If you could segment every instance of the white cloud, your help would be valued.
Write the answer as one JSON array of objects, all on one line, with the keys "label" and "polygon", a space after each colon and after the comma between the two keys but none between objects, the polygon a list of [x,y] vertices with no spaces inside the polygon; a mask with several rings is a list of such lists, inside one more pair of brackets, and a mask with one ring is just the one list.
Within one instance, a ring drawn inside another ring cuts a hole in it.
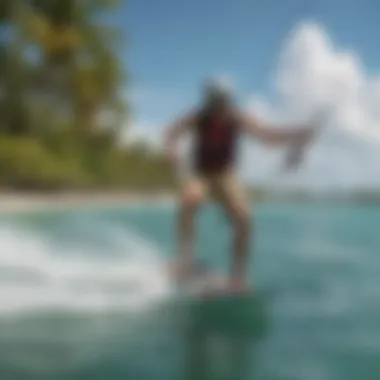
[{"label": "white cloud", "polygon": [[279,183],[288,179],[288,183],[321,187],[380,186],[380,77],[367,76],[359,58],[354,52],[342,50],[335,46],[323,28],[316,24],[304,23],[296,27],[285,42],[279,58],[278,67],[275,77],[275,86],[280,104],[274,104],[254,94],[248,102],[248,109],[272,121],[288,122],[305,120],[321,109],[328,110],[328,114],[321,137],[311,149],[301,170],[296,176],[289,177],[277,175],[281,157],[278,153],[274,153],[263,150],[246,149],[243,161],[246,177],[252,180]]},{"label": "white cloud", "polygon": [[138,142],[143,142],[147,144],[153,149],[160,149],[162,140],[163,127],[159,124],[148,121],[140,121],[136,120],[129,123],[123,128],[123,132],[121,138],[121,144],[132,144]]}]

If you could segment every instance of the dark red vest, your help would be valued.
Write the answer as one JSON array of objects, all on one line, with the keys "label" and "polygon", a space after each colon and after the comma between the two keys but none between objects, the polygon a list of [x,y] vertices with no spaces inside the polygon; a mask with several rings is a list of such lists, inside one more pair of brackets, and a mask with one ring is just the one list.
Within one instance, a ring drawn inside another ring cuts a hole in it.
[{"label": "dark red vest", "polygon": [[234,165],[236,157],[236,150],[238,131],[236,120],[233,115],[223,118],[210,112],[201,110],[196,128],[195,144],[194,151],[195,167],[196,171],[204,173],[213,173],[220,172]]}]

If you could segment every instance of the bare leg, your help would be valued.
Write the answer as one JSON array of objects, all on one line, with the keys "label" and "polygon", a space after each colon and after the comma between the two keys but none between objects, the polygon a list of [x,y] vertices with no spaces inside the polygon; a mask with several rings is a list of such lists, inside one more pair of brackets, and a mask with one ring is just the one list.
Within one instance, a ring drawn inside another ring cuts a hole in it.
[{"label": "bare leg", "polygon": [[249,203],[247,201],[245,192],[243,188],[237,181],[235,176],[227,173],[227,175],[221,177],[216,183],[216,190],[220,203],[226,212],[228,218],[231,222],[234,230],[234,237],[230,276],[230,285],[233,290],[242,290],[248,287],[248,278],[247,268],[250,250],[251,228],[249,208]]},{"label": "bare leg", "polygon": [[231,266],[231,286],[235,289],[239,290],[248,286],[247,276],[248,278],[247,268],[250,246],[250,223],[248,214],[245,211],[232,209],[230,213],[233,224],[233,227],[235,231],[232,261]]},{"label": "bare leg", "polygon": [[195,221],[196,214],[201,202],[202,202],[204,195],[204,190],[200,182],[193,182],[186,187],[181,199],[178,222],[178,256],[179,261],[176,270],[176,277],[180,280],[186,280],[191,274],[193,268],[194,258]]},{"label": "bare leg", "polygon": [[183,279],[187,278],[189,276],[193,266],[194,258],[194,229],[195,217],[196,209],[194,205],[190,205],[185,202],[182,202],[179,213],[178,243],[179,265],[179,277]]}]

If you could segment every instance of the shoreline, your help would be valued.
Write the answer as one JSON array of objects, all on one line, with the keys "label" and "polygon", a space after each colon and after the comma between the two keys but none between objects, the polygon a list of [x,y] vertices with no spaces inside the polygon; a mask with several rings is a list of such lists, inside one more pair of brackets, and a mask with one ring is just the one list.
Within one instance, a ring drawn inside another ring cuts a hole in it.
[{"label": "shoreline", "polygon": [[28,193],[10,192],[0,193],[0,207],[1,213],[17,213],[41,211],[50,211],[66,209],[78,206],[85,206],[90,207],[94,206],[123,205],[129,206],[153,204],[172,204],[176,201],[174,194],[167,193],[147,194],[143,194],[135,192],[87,192],[89,193],[70,191],[69,192],[51,193]]},{"label": "shoreline", "polygon": [[[126,206],[128,207],[154,205],[171,205],[175,204],[177,198],[174,192],[167,192],[147,193],[129,190],[123,191],[102,190],[96,191],[82,191],[70,190],[62,192],[34,192],[0,191],[0,214],[14,214],[32,212],[43,212],[69,210],[79,206],[80,207]],[[379,205],[379,201],[360,201],[343,197],[334,199],[328,198],[323,198],[297,199],[290,197],[276,197],[265,199],[257,199],[252,198],[255,204],[275,203],[318,204],[318,203],[347,204]]]}]

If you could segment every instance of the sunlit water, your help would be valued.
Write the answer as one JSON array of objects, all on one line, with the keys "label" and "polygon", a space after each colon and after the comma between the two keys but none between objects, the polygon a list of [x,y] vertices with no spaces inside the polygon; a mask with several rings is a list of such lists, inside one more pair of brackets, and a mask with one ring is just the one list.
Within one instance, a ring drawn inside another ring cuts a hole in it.
[{"label": "sunlit water", "polygon": [[[259,205],[255,211],[255,248],[250,270],[256,289],[256,297],[248,306],[237,303],[216,306],[191,304],[177,297],[165,273],[165,263],[174,253],[175,209],[171,206],[142,206],[83,210],[5,217],[0,221],[0,379],[120,379],[143,380],[216,379],[301,380],[356,379],[380,379],[380,206],[328,205]],[[209,207],[199,216],[197,254],[219,270],[227,270],[231,234],[228,226],[216,209]]]}]

